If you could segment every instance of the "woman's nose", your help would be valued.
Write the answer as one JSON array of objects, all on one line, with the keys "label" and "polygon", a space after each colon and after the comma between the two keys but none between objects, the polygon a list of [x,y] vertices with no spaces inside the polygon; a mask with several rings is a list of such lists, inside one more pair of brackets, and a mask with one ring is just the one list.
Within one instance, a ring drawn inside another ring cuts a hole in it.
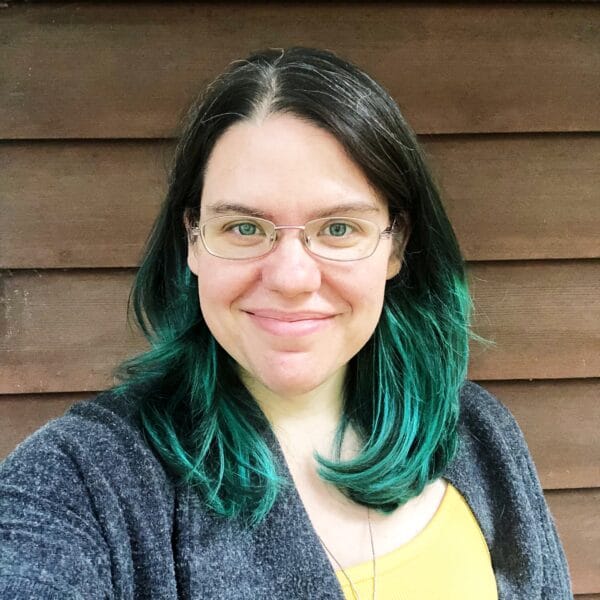
[{"label": "woman's nose", "polygon": [[304,244],[302,238],[303,233],[296,230],[280,231],[274,249],[263,259],[262,280],[267,288],[288,297],[292,297],[305,293],[309,293],[318,290],[321,284],[321,269],[317,259],[309,253]]}]

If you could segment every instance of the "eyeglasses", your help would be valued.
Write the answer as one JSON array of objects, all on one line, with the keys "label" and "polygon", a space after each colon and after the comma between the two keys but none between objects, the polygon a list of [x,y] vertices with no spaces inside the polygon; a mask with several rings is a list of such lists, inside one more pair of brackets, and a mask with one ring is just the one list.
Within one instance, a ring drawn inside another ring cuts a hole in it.
[{"label": "eyeglasses", "polygon": [[266,219],[238,215],[214,217],[190,229],[190,236],[200,237],[206,250],[213,255],[224,259],[240,260],[260,257],[266,255],[274,248],[280,230],[295,229],[302,231],[301,238],[307,250],[315,256],[336,261],[351,261],[367,258],[375,252],[381,238],[393,236],[396,229],[394,224],[382,230],[373,222],[361,219],[344,217],[330,217],[315,219],[299,226],[287,225],[277,226]]}]

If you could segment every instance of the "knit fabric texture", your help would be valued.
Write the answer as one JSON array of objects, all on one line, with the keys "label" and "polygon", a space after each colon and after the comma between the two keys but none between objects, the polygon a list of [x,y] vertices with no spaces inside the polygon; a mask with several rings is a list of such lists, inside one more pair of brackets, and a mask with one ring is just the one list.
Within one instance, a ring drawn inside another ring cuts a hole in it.
[{"label": "knit fabric texture", "polygon": [[[0,466],[0,596],[3,600],[41,598],[66,600],[125,599],[311,600],[344,599],[338,581],[293,485],[281,494],[266,520],[254,529],[246,529],[240,521],[223,519],[208,512],[191,490],[176,486],[144,439],[136,415],[136,396],[123,400],[109,391],[75,406],[24,441]],[[481,387],[466,381],[461,393],[460,448],[444,476],[463,494],[480,525],[490,551],[500,599],[560,600],[573,598],[565,557],[521,431],[507,409]],[[269,440],[285,474],[289,476],[281,451],[274,436]]]}]

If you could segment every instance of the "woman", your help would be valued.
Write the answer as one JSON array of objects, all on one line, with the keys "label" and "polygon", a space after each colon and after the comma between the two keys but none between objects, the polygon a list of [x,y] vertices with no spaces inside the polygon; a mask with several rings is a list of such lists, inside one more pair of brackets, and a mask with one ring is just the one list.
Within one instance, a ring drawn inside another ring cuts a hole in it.
[{"label": "woman", "polygon": [[3,553],[0,587],[2,598],[299,598],[412,599],[571,598],[564,555],[522,435],[506,409],[479,387],[467,381],[469,299],[460,251],[417,142],[390,96],[365,73],[327,51],[296,48],[261,52],[234,64],[208,88],[191,114],[177,151],[167,199],[154,227],[133,290],[133,308],[152,349],[123,365],[121,386],[77,406],[27,440],[5,462],[1,475]]}]

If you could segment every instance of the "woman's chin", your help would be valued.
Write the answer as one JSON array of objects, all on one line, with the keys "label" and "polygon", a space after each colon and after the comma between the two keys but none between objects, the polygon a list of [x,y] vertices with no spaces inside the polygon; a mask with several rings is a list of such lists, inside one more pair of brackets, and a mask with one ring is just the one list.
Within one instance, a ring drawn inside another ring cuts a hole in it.
[{"label": "woman's chin", "polygon": [[341,369],[332,373],[321,373],[314,369],[309,372],[286,372],[264,374],[260,376],[250,373],[246,370],[242,370],[242,379],[249,390],[258,401],[271,397],[275,397],[283,399],[289,399],[310,396],[316,393],[320,393],[330,386],[337,394],[341,393],[345,369]]},{"label": "woman's chin", "polygon": [[260,393],[257,387],[268,391],[269,393],[282,398],[293,398],[310,394],[322,385],[323,382],[316,378],[308,380],[305,378],[301,379],[295,378],[273,378],[260,381],[258,385],[254,384],[251,391]]}]

